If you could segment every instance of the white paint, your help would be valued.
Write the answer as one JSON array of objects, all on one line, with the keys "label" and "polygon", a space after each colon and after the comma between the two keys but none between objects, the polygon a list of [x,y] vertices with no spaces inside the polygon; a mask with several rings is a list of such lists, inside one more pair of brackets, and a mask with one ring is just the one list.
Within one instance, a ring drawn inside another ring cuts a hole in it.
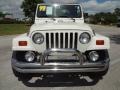
[{"label": "white paint", "polygon": [[[78,35],[78,40],[77,47],[78,45],[77,49],[82,52],[84,52],[88,50],[94,50],[109,49],[110,47],[110,42],[109,38],[98,34],[94,35],[92,30],[90,26],[84,23],[84,19],[83,12],[82,12],[82,16],[79,18],[75,18],[75,22],[70,18],[58,18],[55,20],[62,20],[62,22],[55,22],[50,18],[37,18],[37,15],[35,18],[35,24],[32,25],[30,29],[29,35],[27,37],[27,34],[23,34],[13,39],[13,45],[12,49],[18,51],[16,50],[21,51],[31,51],[29,50],[40,52],[40,53],[45,51],[46,49],[46,37],[44,39],[44,43],[43,43],[39,45],[40,44],[35,44],[32,40],[32,36],[36,33],[42,33],[45,37],[46,35],[46,31],[48,33],[67,33],[65,32],[70,33],[76,33],[77,31]],[[81,44],[79,41],[79,36],[84,32],[85,32],[89,33],[91,37],[91,41],[87,44]],[[18,43],[20,41],[27,41],[28,43],[28,45],[26,46],[19,46]],[[96,40],[104,40],[105,44],[103,45],[96,45]],[[81,5],[79,4],[61,4],[64,5],[80,5],[81,8]],[[38,8],[39,6],[41,4],[38,4]],[[47,4],[43,4],[41,5],[45,5]],[[44,22],[47,21],[49,22]],[[82,8],[80,9],[82,10]],[[65,48],[65,45],[64,46]]]}]

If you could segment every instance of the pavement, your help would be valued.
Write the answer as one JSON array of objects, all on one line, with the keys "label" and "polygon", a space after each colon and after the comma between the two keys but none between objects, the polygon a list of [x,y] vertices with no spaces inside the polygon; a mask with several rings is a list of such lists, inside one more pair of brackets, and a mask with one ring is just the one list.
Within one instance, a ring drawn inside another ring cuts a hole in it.
[{"label": "pavement", "polygon": [[36,78],[35,77],[28,82],[22,82],[17,79],[13,74],[11,68],[11,62],[12,48],[11,50],[12,44],[12,39],[17,36],[0,36],[0,90],[120,90],[120,52],[120,28],[109,26],[103,26],[95,25],[91,25],[91,26],[96,32],[109,37],[111,40],[111,47],[109,51],[109,53],[111,61],[110,68],[107,75],[102,78],[104,79],[98,80],[93,80],[88,77],[77,77],[69,76],[69,77],[61,75],[55,76],[50,75],[42,79],[42,77]]}]

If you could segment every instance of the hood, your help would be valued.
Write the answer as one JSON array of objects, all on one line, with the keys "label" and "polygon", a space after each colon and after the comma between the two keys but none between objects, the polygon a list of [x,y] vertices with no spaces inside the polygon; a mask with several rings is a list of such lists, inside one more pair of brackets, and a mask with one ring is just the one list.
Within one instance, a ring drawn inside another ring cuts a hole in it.
[{"label": "hood", "polygon": [[47,23],[37,24],[33,24],[31,27],[31,32],[37,30],[67,30],[71,29],[75,30],[73,29],[86,30],[91,30],[89,31],[93,30],[89,27],[90,26],[84,23],[80,23],[72,22],[69,23],[69,22],[66,23]]}]

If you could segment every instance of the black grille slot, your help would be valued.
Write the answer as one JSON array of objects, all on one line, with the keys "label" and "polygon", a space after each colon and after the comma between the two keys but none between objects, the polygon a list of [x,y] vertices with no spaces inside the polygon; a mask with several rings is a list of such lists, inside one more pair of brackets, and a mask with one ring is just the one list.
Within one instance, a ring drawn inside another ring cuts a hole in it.
[{"label": "black grille slot", "polygon": [[54,48],[54,35],[55,34],[51,33],[51,48]]},{"label": "black grille slot", "polygon": [[46,48],[49,49],[49,33],[46,33]]},{"label": "black grille slot", "polygon": [[78,35],[79,34],[75,33],[75,39],[74,44],[74,48],[77,49],[77,45],[78,39],[77,41]]},{"label": "black grille slot", "polygon": [[63,33],[60,33],[60,48],[63,48],[63,42],[64,36],[63,38]]},{"label": "black grille slot", "polygon": [[56,48],[59,48],[59,35],[60,34],[56,33]]},{"label": "black grille slot", "polygon": [[68,33],[65,33],[65,48],[68,48]]},{"label": "black grille slot", "polygon": [[74,47],[73,46],[73,33],[70,33],[70,48]]}]

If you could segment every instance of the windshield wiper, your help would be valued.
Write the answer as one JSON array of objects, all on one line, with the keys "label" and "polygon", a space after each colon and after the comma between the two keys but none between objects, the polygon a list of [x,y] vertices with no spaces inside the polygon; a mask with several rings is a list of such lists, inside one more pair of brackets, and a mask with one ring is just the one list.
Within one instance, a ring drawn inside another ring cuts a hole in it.
[{"label": "windshield wiper", "polygon": [[68,16],[56,16],[59,17],[67,17],[70,18]]}]

